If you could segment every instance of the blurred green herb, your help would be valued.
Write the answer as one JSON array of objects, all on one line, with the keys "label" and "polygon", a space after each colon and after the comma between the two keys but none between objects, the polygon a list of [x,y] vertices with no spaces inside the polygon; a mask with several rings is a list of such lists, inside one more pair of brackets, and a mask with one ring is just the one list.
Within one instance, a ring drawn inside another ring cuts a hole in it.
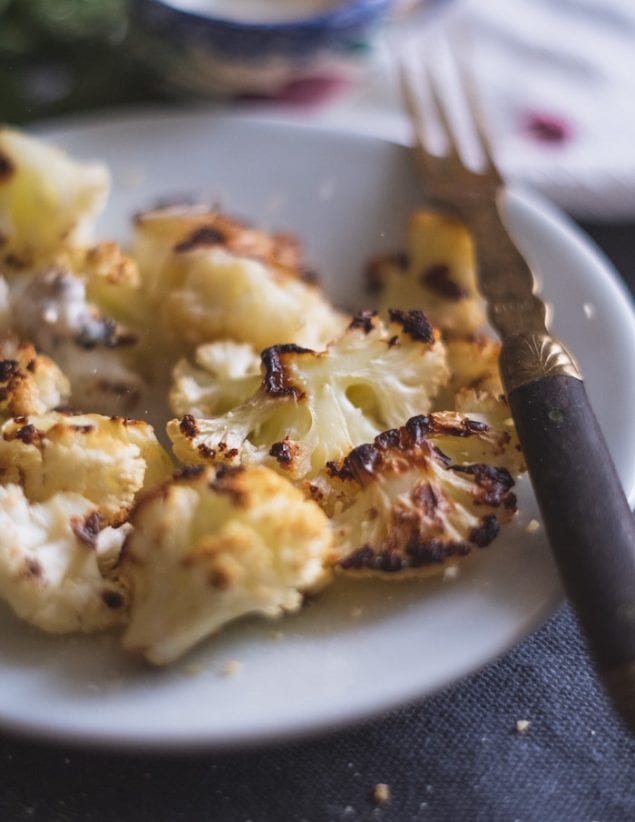
[{"label": "blurred green herb", "polygon": [[148,77],[131,58],[127,40],[128,0],[0,0],[0,121],[21,124],[33,119],[60,114],[68,111],[141,101],[151,93]]}]

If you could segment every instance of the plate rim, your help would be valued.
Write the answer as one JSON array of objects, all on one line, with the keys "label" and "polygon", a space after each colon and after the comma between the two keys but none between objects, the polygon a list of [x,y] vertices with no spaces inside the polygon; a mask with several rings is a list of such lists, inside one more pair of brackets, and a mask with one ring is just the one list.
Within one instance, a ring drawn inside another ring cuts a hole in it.
[{"label": "plate rim", "polygon": [[[392,699],[326,718],[321,715],[312,716],[293,727],[255,731],[244,730],[230,735],[215,732],[171,736],[165,739],[117,730],[96,736],[94,730],[58,727],[53,723],[14,721],[0,713],[0,727],[8,733],[33,739],[53,741],[94,748],[148,751],[171,751],[230,750],[288,742],[314,737],[357,725],[373,717],[377,719],[402,706],[425,700],[493,664],[546,623],[562,605],[563,596],[561,592],[552,596],[527,619],[493,648],[489,646],[487,658],[478,665],[457,666],[452,675],[436,685],[423,689],[417,680]],[[296,129],[355,140],[386,143],[405,149],[404,142],[357,132],[353,129],[331,128],[328,124],[307,122],[292,123],[249,113],[226,112],[206,106],[178,109],[153,106],[147,107],[127,108],[122,112],[94,112],[42,121],[26,131],[55,137],[55,133],[71,132],[100,125],[106,113],[109,124],[145,121],[176,121],[213,118],[283,130]],[[570,244],[593,261],[613,290],[614,296],[635,317],[635,311],[630,293],[611,262],[593,240],[567,215],[543,197],[516,186],[510,186],[510,195],[525,210],[533,211],[545,225],[560,234],[560,240]],[[631,502],[635,501],[635,465],[627,492]]]}]

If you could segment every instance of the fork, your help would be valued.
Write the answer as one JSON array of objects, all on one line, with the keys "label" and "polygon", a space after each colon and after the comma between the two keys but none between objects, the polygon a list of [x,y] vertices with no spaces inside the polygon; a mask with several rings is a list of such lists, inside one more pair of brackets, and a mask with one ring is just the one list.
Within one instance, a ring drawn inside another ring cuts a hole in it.
[{"label": "fork", "polygon": [[[479,289],[487,304],[489,320],[501,338],[500,372],[551,548],[565,589],[576,610],[598,672],[615,707],[631,731],[635,733],[635,520],[588,399],[579,367],[563,343],[549,334],[546,305],[535,292],[534,276],[503,223],[500,210],[506,184],[494,160],[474,88],[458,58],[452,54],[453,71],[473,133],[473,143],[483,158],[477,171],[466,164],[447,103],[427,60],[415,72],[401,61],[400,78],[405,105],[415,132],[414,152],[426,196],[441,209],[453,212],[466,224],[475,241]],[[435,116],[444,135],[447,149],[435,153],[429,148],[424,126]],[[421,88],[428,88],[429,105],[422,104]]]}]

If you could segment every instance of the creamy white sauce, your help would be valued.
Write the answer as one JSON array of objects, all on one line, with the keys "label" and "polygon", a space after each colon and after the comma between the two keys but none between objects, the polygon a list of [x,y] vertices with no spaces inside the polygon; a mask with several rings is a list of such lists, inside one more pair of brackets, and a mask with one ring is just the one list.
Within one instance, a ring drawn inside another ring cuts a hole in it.
[{"label": "creamy white sauce", "polygon": [[172,7],[188,11],[233,20],[247,22],[280,22],[297,20],[331,10],[341,4],[343,0],[167,0]]}]

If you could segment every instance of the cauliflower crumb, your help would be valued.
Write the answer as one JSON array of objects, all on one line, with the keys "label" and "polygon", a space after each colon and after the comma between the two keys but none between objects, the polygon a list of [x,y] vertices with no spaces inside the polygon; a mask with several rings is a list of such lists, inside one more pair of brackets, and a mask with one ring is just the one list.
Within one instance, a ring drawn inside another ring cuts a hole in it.
[{"label": "cauliflower crumb", "polygon": [[531,724],[529,720],[524,719],[516,720],[515,728],[516,732],[520,734],[526,733],[529,729]]},{"label": "cauliflower crumb", "polygon": [[250,613],[273,617],[300,608],[303,593],[327,582],[332,537],[324,513],[286,480],[263,466],[247,468],[191,469],[143,497],[130,518],[134,530],[128,539],[119,570],[130,586],[132,599],[130,623],[123,640],[125,649],[141,654],[152,664],[168,664],[230,621]]},{"label": "cauliflower crumb", "polygon": [[460,573],[460,569],[458,565],[454,564],[448,566],[444,569],[443,576],[443,580],[452,580],[457,579]]},{"label": "cauliflower crumb", "polygon": [[236,660],[230,660],[224,664],[221,670],[221,675],[225,677],[232,678],[238,675],[242,671],[243,665],[242,663]]},{"label": "cauliflower crumb", "polygon": [[379,805],[386,804],[390,801],[391,797],[391,793],[389,785],[385,783],[378,783],[374,786],[373,793],[373,798],[375,802]]}]

